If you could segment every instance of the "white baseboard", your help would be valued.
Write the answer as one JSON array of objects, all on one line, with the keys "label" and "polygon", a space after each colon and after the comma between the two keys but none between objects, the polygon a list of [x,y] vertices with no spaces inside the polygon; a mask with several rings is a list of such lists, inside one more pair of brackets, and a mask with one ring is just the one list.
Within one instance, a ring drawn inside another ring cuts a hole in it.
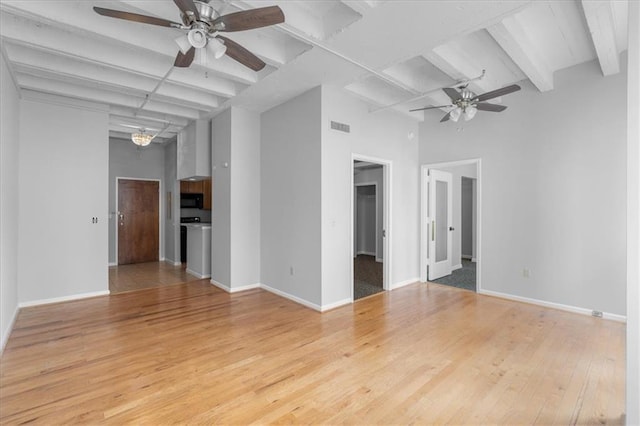
[{"label": "white baseboard", "polygon": [[458,264],[453,266],[452,267],[452,271],[459,270],[457,269],[462,269],[462,264]]},{"label": "white baseboard", "polygon": [[474,257],[470,259],[472,260],[471,261],[474,263],[478,262],[476,261],[478,260]]},{"label": "white baseboard", "polygon": [[395,283],[393,283],[390,287],[389,285],[389,290],[394,290],[398,288],[403,287],[407,285],[415,283],[420,281],[420,277],[417,277],[413,278]]},{"label": "white baseboard", "polygon": [[195,276],[200,279],[210,278],[212,276],[209,274],[207,275],[203,275],[188,268],[186,268],[186,272],[190,274]]},{"label": "white baseboard", "polygon": [[[479,289],[478,294],[490,296],[520,302],[541,306],[584,315],[592,316],[592,310],[590,309],[546,301],[530,298],[512,295],[504,293]],[[626,323],[626,316],[603,312],[603,319],[606,319]]]},{"label": "white baseboard", "polygon": [[374,252],[361,251],[357,251],[356,255],[363,255],[376,256],[376,253]]},{"label": "white baseboard", "polygon": [[0,342],[0,354],[4,353],[3,352],[10,335],[11,335],[19,310],[19,306],[16,306],[13,313],[12,317],[8,325],[6,330],[3,331],[7,332],[2,336],[2,338]]},{"label": "white baseboard", "polygon": [[259,288],[261,288],[261,284],[259,283],[252,284],[238,287],[230,287],[224,284],[220,283],[213,279],[211,279],[210,282],[213,285],[223,290],[228,293],[235,293],[254,289]]},{"label": "white baseboard", "polygon": [[110,267],[114,266],[118,266],[119,265],[115,262],[109,262],[108,265]]},{"label": "white baseboard", "polygon": [[379,263],[383,263],[383,258],[380,258],[376,257],[375,261]]},{"label": "white baseboard", "polygon": [[329,310],[335,309],[339,307],[353,303],[353,299],[349,298],[328,304],[323,304],[320,310],[321,312],[325,312]]},{"label": "white baseboard", "polygon": [[95,297],[108,295],[111,293],[107,290],[105,291],[100,291],[73,295],[54,298],[37,300],[33,301],[19,303],[19,308],[35,306],[47,304],[63,302]]},{"label": "white baseboard", "polygon": [[171,259],[166,258],[162,261],[173,266],[181,266],[182,264],[181,262],[177,262]]},{"label": "white baseboard", "polygon": [[471,260],[474,258],[470,255],[466,255],[462,254],[461,257],[463,259]]},{"label": "white baseboard", "polygon": [[290,300],[312,309],[322,313],[322,307],[314,303],[308,301],[299,297],[295,296],[280,290],[270,287],[264,284],[261,284],[260,287],[261,288],[272,293]]}]

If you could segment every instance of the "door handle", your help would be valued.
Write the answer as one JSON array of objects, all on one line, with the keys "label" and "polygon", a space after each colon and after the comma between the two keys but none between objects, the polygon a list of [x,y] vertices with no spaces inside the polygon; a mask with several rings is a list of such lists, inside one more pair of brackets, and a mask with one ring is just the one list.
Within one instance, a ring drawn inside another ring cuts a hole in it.
[{"label": "door handle", "polygon": [[453,231],[456,229],[453,227],[449,227],[449,231]]}]

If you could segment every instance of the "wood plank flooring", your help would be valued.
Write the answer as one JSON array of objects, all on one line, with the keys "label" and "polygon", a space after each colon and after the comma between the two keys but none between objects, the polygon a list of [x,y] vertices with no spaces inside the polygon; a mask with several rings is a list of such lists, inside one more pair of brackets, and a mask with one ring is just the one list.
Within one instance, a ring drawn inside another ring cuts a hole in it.
[{"label": "wood plank flooring", "polygon": [[321,314],[259,289],[230,295],[203,281],[24,309],[20,312],[0,363],[0,423],[9,425],[29,422],[39,424],[247,424],[251,423],[350,424],[622,424],[624,408],[624,324],[484,296],[435,284],[414,284]]},{"label": "wood plank flooring", "polygon": [[109,267],[109,289],[111,294],[138,290],[148,288],[179,284],[184,283],[198,279],[198,278],[186,272],[185,265],[179,265],[175,266],[165,262],[147,262],[143,263],[121,265]]}]

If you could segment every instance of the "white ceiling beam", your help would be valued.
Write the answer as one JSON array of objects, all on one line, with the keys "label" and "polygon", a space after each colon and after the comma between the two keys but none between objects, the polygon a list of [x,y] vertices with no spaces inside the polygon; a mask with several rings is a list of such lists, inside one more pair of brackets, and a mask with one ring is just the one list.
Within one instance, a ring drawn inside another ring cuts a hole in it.
[{"label": "white ceiling beam", "polygon": [[518,21],[516,16],[512,16],[506,18],[501,22],[487,28],[487,30],[496,41],[522,71],[541,92],[552,90],[554,81],[552,72],[534,46],[522,26]]},{"label": "white ceiling beam", "polygon": [[[157,33],[164,28],[148,25],[140,25],[133,27],[131,22],[122,21],[125,27],[117,26],[119,20],[102,17],[91,11],[86,19],[77,18],[70,20],[63,9],[53,2],[28,2],[2,3],[1,24],[3,36],[18,43],[29,44],[87,59],[123,68],[144,69],[146,74],[162,78],[168,69],[172,67],[178,49],[172,38],[163,33]],[[208,72],[244,84],[254,84],[258,79],[258,74],[227,57],[207,63]],[[75,28],[72,33],[65,24]],[[132,45],[132,39],[138,42]],[[44,26],[38,21],[45,21]]]},{"label": "white ceiling beam", "polygon": [[[471,62],[462,50],[449,44],[445,44],[435,48],[422,56],[443,72],[453,79],[459,81],[474,79],[481,75],[483,71],[482,66]],[[473,91],[481,93],[496,89],[490,82],[484,79],[476,80],[469,84]]]},{"label": "white ceiling beam", "polygon": [[610,0],[582,0],[582,5],[591,36],[598,58],[603,75],[606,76],[616,74],[620,72],[620,65],[618,49],[616,43],[616,32],[614,24],[613,8]]},{"label": "white ceiling beam", "polygon": [[[17,74],[18,83],[22,88],[52,94],[78,99],[87,100],[102,103],[109,105],[119,105],[133,108],[137,108],[144,100],[144,98],[139,98],[129,95],[106,91],[95,88],[83,87],[65,82],[46,79],[35,76],[24,74]],[[156,101],[146,103],[145,110],[166,114],[175,115],[190,119],[197,119],[201,116],[198,110],[175,105],[171,105]]]},{"label": "white ceiling beam", "polygon": [[118,105],[111,105],[109,110],[110,112],[110,116],[115,120],[122,118],[128,118],[135,121],[135,123],[141,122],[149,124],[153,126],[162,126],[170,124],[180,129],[189,124],[190,120],[188,118],[167,114],[160,113],[149,111],[138,112],[136,107],[129,107]]}]

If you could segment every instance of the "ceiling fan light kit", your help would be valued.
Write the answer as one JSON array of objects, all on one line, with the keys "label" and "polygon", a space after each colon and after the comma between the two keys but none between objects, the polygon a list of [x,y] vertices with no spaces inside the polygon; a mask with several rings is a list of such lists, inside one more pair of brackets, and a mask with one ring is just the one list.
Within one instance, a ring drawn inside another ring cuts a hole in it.
[{"label": "ceiling fan light kit", "polygon": [[467,86],[462,87],[460,91],[452,87],[441,89],[448,95],[451,100],[452,104],[450,105],[431,106],[422,108],[411,109],[410,112],[449,107],[453,107],[440,121],[441,123],[449,120],[457,122],[462,114],[466,122],[474,118],[478,110],[493,112],[500,112],[506,110],[506,106],[489,103],[484,102],[484,101],[502,96],[520,90],[520,86],[514,84],[479,95],[475,95],[474,93],[467,89]]},{"label": "ceiling fan light kit", "polygon": [[243,65],[255,71],[263,69],[266,65],[262,60],[245,48],[229,39],[218,34],[218,32],[230,32],[250,30],[283,23],[285,19],[283,12],[278,6],[270,6],[237,12],[221,16],[207,1],[189,0],[173,0],[180,11],[182,24],[150,16],[98,7],[93,8],[95,12],[103,16],[136,22],[184,30],[188,32],[174,40],[180,48],[173,65],[177,67],[188,67],[193,63],[196,49],[206,48],[217,60],[225,54]]}]

